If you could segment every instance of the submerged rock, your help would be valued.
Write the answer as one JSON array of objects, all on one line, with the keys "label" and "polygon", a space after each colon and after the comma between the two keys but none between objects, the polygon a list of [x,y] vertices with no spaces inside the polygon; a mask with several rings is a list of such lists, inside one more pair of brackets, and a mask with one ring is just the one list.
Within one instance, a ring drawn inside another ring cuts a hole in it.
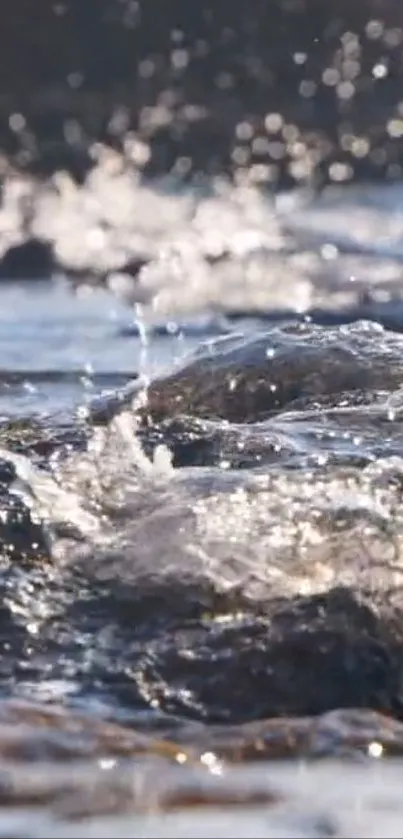
[{"label": "submerged rock", "polygon": [[50,278],[54,270],[54,262],[50,245],[35,239],[29,239],[25,241],[15,245],[6,250],[0,261],[0,280],[41,280]]},{"label": "submerged rock", "polygon": [[[9,836],[93,836],[102,831],[115,836],[131,836],[140,824],[144,835],[157,835],[171,823],[171,836],[177,835],[178,819],[183,819],[183,835],[189,835],[193,823],[200,827],[223,817],[224,837],[233,835],[229,827],[241,827],[249,831],[260,815],[264,829],[258,836],[279,827],[279,811],[284,835],[305,836],[337,835],[341,800],[346,827],[358,825],[349,792],[370,785],[368,796],[371,805],[360,806],[360,833],[365,836],[364,826],[377,817],[380,829],[385,826],[384,796],[392,803],[397,825],[401,809],[399,790],[400,764],[378,761],[374,772],[368,764],[368,755],[403,756],[402,724],[379,714],[355,710],[334,712],[314,718],[267,720],[240,726],[180,726],[178,721],[170,717],[167,732],[150,732],[94,718],[94,714],[66,710],[59,702],[0,701],[0,752],[2,759],[0,822],[6,825]],[[318,800],[314,793],[325,774],[327,790],[336,782],[337,796]],[[340,754],[352,759],[346,764],[336,762]],[[283,758],[300,758],[295,764]],[[386,829],[378,835],[391,835]],[[265,761],[276,760],[270,767]],[[332,761],[319,760],[331,756]]]}]

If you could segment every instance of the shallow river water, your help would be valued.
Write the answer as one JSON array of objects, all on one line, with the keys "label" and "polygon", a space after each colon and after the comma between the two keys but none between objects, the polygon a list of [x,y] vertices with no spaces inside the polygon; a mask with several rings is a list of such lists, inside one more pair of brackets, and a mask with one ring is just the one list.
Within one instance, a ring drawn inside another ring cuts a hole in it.
[{"label": "shallow river water", "polygon": [[50,248],[55,269],[43,279],[3,280],[0,286],[0,589],[0,836],[220,836],[400,837],[403,823],[401,784],[403,769],[403,189],[398,185],[333,189],[318,197],[301,191],[271,198],[250,187],[218,183],[180,191],[167,182],[149,185],[111,163],[95,168],[82,188],[60,182],[40,186],[14,178],[4,189],[0,217],[2,249],[19,242],[28,202],[30,234]]}]

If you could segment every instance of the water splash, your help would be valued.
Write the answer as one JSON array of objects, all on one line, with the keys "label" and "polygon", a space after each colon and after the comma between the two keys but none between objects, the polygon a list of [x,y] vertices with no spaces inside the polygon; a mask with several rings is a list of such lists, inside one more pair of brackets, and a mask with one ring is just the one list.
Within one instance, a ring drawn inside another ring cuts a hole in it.
[{"label": "water splash", "polygon": [[85,556],[96,576],[125,580],[131,585],[144,576],[160,580],[169,577],[209,580],[221,592],[235,587],[249,597],[264,599],[314,594],[341,585],[363,590],[376,599],[386,592],[399,592],[403,581],[401,558],[403,523],[398,489],[403,463],[398,457],[381,460],[361,470],[350,467],[329,470],[326,465],[295,473],[260,469],[247,472],[217,468],[195,468],[173,469],[171,452],[163,445],[156,448],[152,459],[146,456],[138,436],[138,417],[134,410],[126,410],[114,417],[107,427],[94,429],[85,452],[57,459],[49,473],[20,456],[1,449],[0,456],[13,463],[19,480],[15,488],[46,527],[54,559],[65,562]]}]

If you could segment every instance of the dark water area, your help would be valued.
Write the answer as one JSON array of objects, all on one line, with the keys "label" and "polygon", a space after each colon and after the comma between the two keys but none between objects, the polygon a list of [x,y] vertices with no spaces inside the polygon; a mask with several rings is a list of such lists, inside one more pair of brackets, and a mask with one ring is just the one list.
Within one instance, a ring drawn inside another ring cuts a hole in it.
[{"label": "dark water area", "polygon": [[183,836],[294,837],[400,836],[402,822],[403,692],[402,569],[403,521],[403,366],[402,9],[398,0],[236,2],[73,2],[33,4],[19,0],[0,8],[0,756],[0,836]]}]

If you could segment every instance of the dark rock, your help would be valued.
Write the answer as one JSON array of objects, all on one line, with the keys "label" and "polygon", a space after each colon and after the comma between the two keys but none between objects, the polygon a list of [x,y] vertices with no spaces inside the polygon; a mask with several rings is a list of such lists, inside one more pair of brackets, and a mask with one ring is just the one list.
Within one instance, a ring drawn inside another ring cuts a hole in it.
[{"label": "dark rock", "polygon": [[8,280],[12,279],[21,280],[42,280],[51,277],[54,267],[52,252],[51,246],[36,239],[29,239],[19,244],[15,245],[8,249],[0,261],[0,280]]},{"label": "dark rock", "polygon": [[[245,486],[237,473],[190,470],[158,485],[138,480],[135,465],[121,476],[118,460],[111,459],[111,475],[100,473],[101,497],[93,499],[110,536],[81,551],[83,535],[55,525],[55,536],[70,540],[59,566],[49,561],[46,538],[17,501],[12,508],[9,491],[13,471],[2,463],[0,551],[0,638],[12,648],[1,660],[0,675],[35,685],[41,680],[45,661],[48,680],[73,682],[75,699],[99,702],[135,715],[138,710],[215,722],[238,722],[271,716],[318,714],[333,708],[369,708],[403,717],[402,696],[403,651],[400,543],[393,552],[395,535],[401,538],[401,470],[376,464],[371,474],[345,460],[340,469],[330,462],[295,471],[273,467],[259,497],[257,485],[240,495],[240,506],[220,505],[227,492]],[[208,447],[217,448],[211,425],[195,422],[198,415],[250,423],[296,404],[313,409],[321,401],[364,406],[353,415],[360,432],[370,426],[365,404],[374,405],[378,393],[392,392],[403,380],[402,338],[364,323],[345,328],[325,329],[308,325],[292,325],[250,338],[224,340],[207,347],[178,372],[150,384],[150,416],[142,429],[143,440],[169,441],[169,425],[155,422],[152,416],[176,423],[177,461],[204,464]],[[26,452],[42,463],[52,450],[52,441],[32,423],[3,430],[2,446]],[[241,579],[244,568],[253,575],[256,557],[262,565],[290,562],[280,596],[273,579],[252,595]],[[94,414],[103,422],[133,396],[134,384],[122,396],[94,404]],[[322,539],[305,541],[303,536],[310,522]],[[232,541],[220,524],[229,512]],[[74,439],[74,446],[84,445],[81,426]],[[193,414],[190,426],[175,415]],[[66,489],[76,491],[72,473]],[[77,497],[86,502],[91,486]],[[228,424],[235,441],[237,426]],[[387,435],[392,437],[393,422],[388,423]],[[212,531],[202,528],[212,518]],[[119,499],[114,508],[115,483]]]},{"label": "dark rock", "polygon": [[[243,620],[227,627],[208,622],[202,627],[161,634],[149,647],[148,651],[140,660],[140,666],[133,671],[140,684],[147,683],[149,697],[170,713],[185,714],[212,721],[236,722],[274,716],[296,716],[321,713],[332,708],[365,707],[402,715],[401,675],[403,662],[402,642],[393,637],[393,623],[379,618],[369,605],[359,602],[352,591],[332,589],[327,595],[293,600],[286,604],[270,605],[270,618],[246,613]],[[192,646],[192,658],[187,655],[187,644]]]},{"label": "dark rock", "polygon": [[386,340],[379,341],[379,353],[373,354],[373,342],[378,337],[377,326],[372,330],[352,325],[345,334],[336,327],[332,330],[301,324],[284,328],[280,328],[251,337],[232,338],[205,345],[205,350],[174,373],[151,383],[148,392],[147,414],[154,420],[182,414],[205,418],[220,418],[235,422],[257,422],[291,405],[301,408],[322,399],[329,405],[346,398],[358,404],[365,402],[367,392],[371,400],[376,390],[391,390],[401,384],[403,375],[401,338],[386,332]]}]

